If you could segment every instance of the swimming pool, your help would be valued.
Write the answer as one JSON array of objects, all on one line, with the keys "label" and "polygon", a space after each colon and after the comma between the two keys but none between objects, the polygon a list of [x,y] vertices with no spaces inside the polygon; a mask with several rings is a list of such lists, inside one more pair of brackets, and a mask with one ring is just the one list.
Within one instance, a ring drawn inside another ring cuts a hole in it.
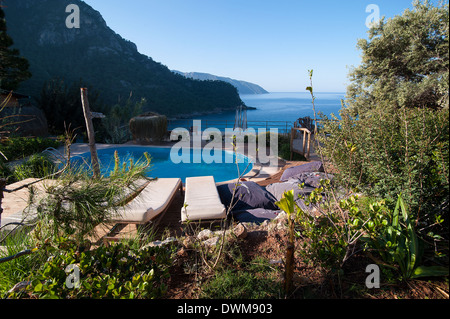
[{"label": "swimming pool", "polygon": [[[202,153],[202,149],[189,149],[189,162],[184,161],[178,164],[173,162],[170,155],[171,148],[165,147],[123,146],[100,149],[97,150],[102,175],[107,176],[115,167],[114,153],[117,149],[121,164],[125,162],[129,163],[131,158],[135,164],[138,160],[145,161],[144,152],[148,153],[152,159],[151,164],[151,169],[147,175],[148,177],[169,178],[181,178],[183,184],[187,177],[204,176],[214,176],[216,183],[232,180],[238,178],[238,173],[235,161],[237,156],[232,151],[224,150],[216,150],[215,154],[211,151],[211,156],[214,155],[216,160],[211,163],[207,158],[203,158]],[[249,173],[254,167],[249,158],[241,154],[237,154],[239,169],[240,173],[245,172],[245,174]],[[89,151],[72,157],[72,164],[82,166],[91,164],[91,155]],[[199,160],[200,158],[202,162],[194,163]]]}]

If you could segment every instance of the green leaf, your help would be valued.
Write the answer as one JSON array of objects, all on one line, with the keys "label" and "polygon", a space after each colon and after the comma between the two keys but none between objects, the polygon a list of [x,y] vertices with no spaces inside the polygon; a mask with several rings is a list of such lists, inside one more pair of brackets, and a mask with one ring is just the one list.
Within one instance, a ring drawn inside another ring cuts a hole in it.
[{"label": "green leaf", "polygon": [[294,197],[294,190],[291,190],[284,193],[282,199],[279,201],[275,203],[280,209],[287,213],[289,219],[291,215],[294,214],[296,209],[298,210],[299,208],[295,202]]},{"label": "green leaf", "polygon": [[312,95],[313,93],[313,88],[310,86],[309,86],[305,88],[307,89],[306,90],[310,92]]},{"label": "green leaf", "polygon": [[440,266],[420,266],[415,269],[413,273],[412,278],[428,277],[435,276],[448,276],[449,274],[449,268],[444,267]]},{"label": "green leaf", "polygon": [[42,283],[39,283],[35,285],[34,288],[34,292],[41,292],[43,287]]},{"label": "green leaf", "polygon": [[413,270],[416,264],[418,253],[419,255],[419,246],[418,239],[413,226],[410,221],[406,207],[401,195],[399,195],[398,202],[401,208],[402,216],[405,222],[407,228],[409,243],[408,247],[410,252],[409,258],[407,262],[408,273],[411,274],[413,273]]}]

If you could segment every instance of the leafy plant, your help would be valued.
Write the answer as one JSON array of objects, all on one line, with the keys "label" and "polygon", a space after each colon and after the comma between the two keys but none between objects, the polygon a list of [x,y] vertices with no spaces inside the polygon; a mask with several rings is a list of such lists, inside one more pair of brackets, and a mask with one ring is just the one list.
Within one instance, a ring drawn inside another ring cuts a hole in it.
[{"label": "leafy plant", "polygon": [[[381,257],[383,261],[383,265],[399,270],[403,279],[405,280],[413,278],[448,275],[448,268],[437,266],[427,266],[421,265],[421,258],[423,254],[423,246],[415,231],[414,226],[410,219],[406,206],[401,195],[399,195],[390,223],[384,218],[382,222],[382,227],[375,227],[374,223],[367,225],[368,235],[362,237],[363,241],[367,244],[368,247],[374,249]],[[399,221],[403,219],[403,224]]]},{"label": "leafy plant", "polygon": [[226,269],[220,272],[216,272],[213,278],[209,280],[206,284],[202,285],[202,289],[200,298],[215,299],[261,299],[274,298],[278,297],[280,287],[276,283],[274,278],[271,278],[270,270],[266,267],[264,273],[258,273],[251,269],[242,269],[236,270],[230,269]]},{"label": "leafy plant", "polygon": [[38,154],[34,154],[23,163],[19,165],[14,168],[14,175],[17,180],[23,180],[29,178],[41,178],[47,176],[51,174],[55,171],[56,166],[46,155]]},{"label": "leafy plant", "polygon": [[294,227],[295,223],[294,219],[298,218],[301,210],[294,200],[294,189],[284,193],[280,201],[275,203],[280,209],[287,213],[288,221],[288,239],[286,249],[285,272],[284,285],[285,295],[288,296],[291,294],[293,285],[294,263],[295,239],[295,231]]},{"label": "leafy plant", "polygon": [[131,194],[137,193],[139,185],[134,184],[140,178],[145,178],[145,174],[150,165],[150,158],[146,152],[145,156],[146,160],[134,163],[119,165],[120,161],[116,153],[116,168],[108,178],[92,178],[92,168],[73,167],[62,174],[58,179],[44,185],[45,196],[37,201],[33,190],[31,194],[29,210],[36,210],[39,219],[45,221],[44,225],[51,230],[52,236],[56,239],[63,234],[76,238],[81,244],[87,236],[96,234],[96,227],[109,222],[117,212],[118,207],[125,204],[130,198],[122,196],[125,188],[131,189]]},{"label": "leafy plant", "polygon": [[57,140],[46,138],[37,137],[37,138],[10,137],[6,140],[0,144],[0,150],[9,161],[17,160],[34,154],[39,153],[50,147],[55,148],[61,147],[61,142]]},{"label": "leafy plant", "polygon": [[[169,277],[168,269],[171,264],[171,256],[172,252],[170,248],[152,247],[136,249],[122,243],[114,244],[108,247],[102,246],[96,249],[79,252],[77,244],[69,240],[62,240],[59,246],[63,251],[53,248],[46,248],[53,251],[53,256],[37,271],[31,274],[29,280],[28,294],[21,293],[9,295],[9,298],[69,299],[80,298],[109,298],[113,299],[124,298],[133,299],[156,298],[163,296],[167,288],[166,281]],[[80,272],[80,276],[72,286],[67,284],[70,274],[66,272],[69,265],[76,265]]]},{"label": "leafy plant", "polygon": [[401,109],[389,113],[380,108],[373,110],[370,117],[356,119],[351,117],[343,109],[340,120],[325,119],[322,123],[324,131],[329,132],[328,136],[320,136],[324,155],[333,164],[336,183],[348,190],[356,189],[370,196],[386,200],[387,207],[394,209],[398,196],[401,192],[414,223],[425,225],[419,230],[419,234],[424,230],[445,234],[449,227],[444,223],[435,224],[436,216],[447,218],[449,199],[449,178],[448,167],[449,163],[448,140],[449,125],[448,118],[448,109],[437,111],[417,109]]}]

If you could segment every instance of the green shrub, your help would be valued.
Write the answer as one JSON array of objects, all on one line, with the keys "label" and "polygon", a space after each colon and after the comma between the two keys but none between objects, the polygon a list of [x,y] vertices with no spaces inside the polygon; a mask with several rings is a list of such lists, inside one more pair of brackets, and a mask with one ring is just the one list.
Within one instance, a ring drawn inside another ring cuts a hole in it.
[{"label": "green shrub", "polygon": [[58,141],[53,139],[36,137],[38,138],[21,138],[10,138],[3,142],[5,143],[0,143],[0,151],[4,154],[7,159],[7,161],[11,161],[24,158],[33,154],[41,152],[50,147],[57,148],[62,144]]},{"label": "green shrub", "polygon": [[8,184],[15,182],[15,179],[13,175],[13,172],[9,166],[3,161],[1,155],[0,156],[0,178],[4,178]]},{"label": "green shrub", "polygon": [[[37,252],[17,258],[11,260],[7,262],[0,263],[0,295],[2,296],[17,283],[27,280],[29,274],[39,269],[48,257],[44,251],[37,251]],[[0,245],[3,247],[0,250],[0,258],[4,258],[12,256],[36,246],[34,239],[29,234],[29,229],[25,227],[20,227],[11,235],[9,230],[3,229],[0,233]]]},{"label": "green shrub", "polygon": [[[321,129],[329,134],[320,136],[325,157],[333,164],[336,181],[347,189],[357,189],[375,198],[386,199],[386,203],[389,208],[393,209],[397,201],[398,194],[402,194],[414,223],[424,225],[423,229],[432,230],[427,227],[435,224],[436,219],[447,217],[449,198],[449,132],[448,109],[437,111],[426,109],[402,109],[388,113],[379,108],[372,111],[369,116],[359,119],[352,118],[346,114],[345,109],[341,113],[342,120],[335,121],[324,118]],[[440,222],[439,227],[445,225]]]},{"label": "green shrub", "polygon": [[297,236],[302,239],[298,253],[303,257],[305,261],[318,265],[333,273],[340,270],[344,264],[352,255],[356,244],[359,238],[362,234],[361,230],[350,227],[352,221],[353,215],[357,210],[356,204],[357,196],[351,196],[341,200],[335,201],[332,192],[331,184],[329,180],[323,179],[320,184],[322,184],[308,195],[298,195],[314,214],[300,209],[297,214],[295,227]]},{"label": "green shrub", "polygon": [[126,162],[120,165],[120,159],[116,155],[116,167],[108,178],[92,178],[93,174],[91,167],[70,167],[62,173],[54,183],[44,186],[44,197],[38,201],[33,196],[29,199],[32,204],[29,208],[35,210],[39,219],[45,221],[52,235],[56,239],[63,234],[71,236],[80,242],[87,236],[95,236],[97,231],[97,226],[109,223],[116,214],[121,205],[125,205],[127,199],[124,195],[124,189],[128,188],[133,192],[137,192],[140,185],[134,185],[138,179],[144,178],[149,168],[151,159],[148,154],[144,153],[146,159],[135,163],[131,162],[129,166]]},{"label": "green shrub", "polygon": [[278,298],[281,291],[281,284],[277,278],[279,276],[270,267],[267,260],[260,258],[256,258],[250,263],[241,265],[240,269],[235,269],[228,267],[216,272],[214,276],[201,286],[202,290],[200,298],[211,299],[261,299]]},{"label": "green shrub", "polygon": [[[435,276],[443,276],[448,275],[448,268],[439,266],[426,266],[422,264],[422,259],[424,251],[424,242],[417,236],[416,231],[401,195],[399,195],[394,212],[387,211],[382,202],[369,204],[369,210],[360,214],[366,216],[361,219],[356,216],[351,225],[356,229],[360,228],[364,229],[364,235],[361,239],[367,249],[377,255],[382,259],[381,265],[397,270],[402,279],[406,280],[412,278]],[[368,223],[362,222],[369,215]],[[379,262],[379,260],[375,258],[370,254],[374,261]]]},{"label": "green shrub", "polygon": [[23,180],[29,178],[42,178],[51,174],[54,173],[56,166],[46,155],[38,154],[34,154],[28,158],[25,162],[20,165],[16,166],[13,173],[16,180]]},{"label": "green shrub", "polygon": [[[167,289],[166,282],[169,276],[168,270],[172,262],[171,258],[172,252],[170,248],[152,247],[141,249],[135,249],[123,243],[114,244],[108,247],[102,246],[94,250],[79,252],[77,246],[67,241],[63,252],[57,252],[37,271],[31,274],[29,278],[31,283],[28,289],[28,294],[11,294],[9,298],[71,299],[78,298],[89,298],[96,299],[100,298],[117,299],[122,298],[135,299],[158,298],[163,296]],[[74,281],[71,280],[71,273],[67,272],[69,265],[76,265],[79,270],[79,278],[73,277]]]}]

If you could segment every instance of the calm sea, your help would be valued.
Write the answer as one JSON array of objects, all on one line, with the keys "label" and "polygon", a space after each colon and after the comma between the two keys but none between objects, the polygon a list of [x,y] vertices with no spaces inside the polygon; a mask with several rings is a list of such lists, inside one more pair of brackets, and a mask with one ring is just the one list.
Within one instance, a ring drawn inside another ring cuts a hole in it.
[{"label": "calm sea", "polygon": [[[309,116],[313,118],[314,114],[312,104],[310,92],[298,93],[273,93],[257,95],[241,95],[241,98],[247,106],[256,107],[256,110],[247,110],[247,120],[251,125],[251,122],[260,122],[262,128],[264,126],[262,122],[271,121],[289,122],[292,123],[299,118]],[[321,111],[326,115],[335,114],[337,117],[341,108],[341,99],[344,99],[346,93],[315,93],[315,104],[317,112]],[[235,119],[236,112],[222,112],[224,113],[196,116],[192,119],[197,119],[202,120],[202,125],[207,122],[207,126],[213,126],[215,121],[222,124],[226,122],[228,126],[232,127]],[[176,121],[169,124],[176,127],[186,127],[186,121]],[[218,125],[217,128],[223,128]],[[270,126],[274,123],[269,123]],[[190,122],[192,126],[192,120]]]}]

